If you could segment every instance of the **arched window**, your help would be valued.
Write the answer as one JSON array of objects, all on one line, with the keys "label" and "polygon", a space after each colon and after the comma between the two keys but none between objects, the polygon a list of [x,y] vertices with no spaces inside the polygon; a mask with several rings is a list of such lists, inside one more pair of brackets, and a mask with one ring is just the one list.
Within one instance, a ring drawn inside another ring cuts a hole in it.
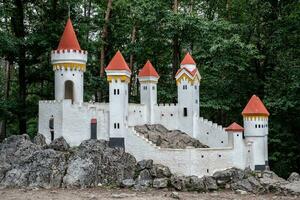
[{"label": "arched window", "polygon": [[67,80],[66,82],[65,80],[65,95],[64,93],[65,99],[71,99],[73,104],[74,99],[74,84],[71,80]]}]

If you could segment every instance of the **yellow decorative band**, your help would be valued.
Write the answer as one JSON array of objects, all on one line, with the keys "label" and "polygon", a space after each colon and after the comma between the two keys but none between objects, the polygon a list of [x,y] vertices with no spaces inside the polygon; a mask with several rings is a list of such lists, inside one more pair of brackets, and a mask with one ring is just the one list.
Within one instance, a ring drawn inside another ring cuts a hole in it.
[{"label": "yellow decorative band", "polygon": [[247,114],[249,115],[243,115],[244,119],[244,120],[251,121],[255,121],[253,120],[258,121],[256,120],[260,121],[264,121],[268,119],[268,116],[264,115],[260,115],[256,114],[251,115]]},{"label": "yellow decorative band", "polygon": [[53,66],[53,70],[65,69],[70,68],[72,70],[80,70],[85,71],[86,69],[86,64],[74,63],[61,63],[57,64],[54,64]]},{"label": "yellow decorative band", "polygon": [[195,85],[194,84],[199,82],[199,79],[196,75],[193,79],[186,75],[187,74],[183,74],[178,78],[176,80],[176,85],[179,85],[182,80],[187,80],[189,84],[190,83],[191,85]]},{"label": "yellow decorative band", "polygon": [[122,83],[123,82],[129,83],[130,82],[130,78],[128,76],[124,75],[108,75],[107,77],[107,81],[110,82],[113,80],[117,80],[120,79]]}]

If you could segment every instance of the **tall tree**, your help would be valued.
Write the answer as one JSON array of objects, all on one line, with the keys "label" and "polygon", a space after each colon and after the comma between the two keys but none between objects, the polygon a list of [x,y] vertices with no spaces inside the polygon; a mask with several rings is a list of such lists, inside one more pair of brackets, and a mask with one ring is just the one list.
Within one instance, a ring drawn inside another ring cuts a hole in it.
[{"label": "tall tree", "polygon": [[107,2],[107,6],[104,20],[104,24],[103,26],[101,38],[103,43],[101,47],[100,58],[100,77],[103,77],[104,74],[105,56],[106,41],[108,34],[108,27],[110,14],[112,7],[112,0],[108,0]]},{"label": "tall tree", "polygon": [[26,54],[25,35],[24,14],[24,4],[25,2],[21,0],[15,0],[14,3],[15,7],[14,14],[12,18],[13,26],[12,24],[14,34],[18,40],[17,60],[18,66],[18,78],[19,86],[18,84],[19,92],[19,108],[17,116],[18,116],[20,134],[23,134],[27,132],[26,117],[27,112],[26,105],[26,90],[27,86],[26,77]]}]

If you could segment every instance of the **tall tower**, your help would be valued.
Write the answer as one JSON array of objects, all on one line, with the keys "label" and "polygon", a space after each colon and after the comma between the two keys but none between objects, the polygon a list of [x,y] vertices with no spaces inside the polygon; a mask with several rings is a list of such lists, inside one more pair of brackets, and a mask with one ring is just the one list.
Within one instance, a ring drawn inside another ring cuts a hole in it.
[{"label": "tall tower", "polygon": [[138,75],[138,77],[140,84],[140,103],[146,105],[147,109],[147,123],[152,124],[154,123],[154,107],[157,103],[157,84],[159,77],[159,76],[155,69],[152,65],[150,61],[148,60],[144,66],[140,71]]},{"label": "tall tower", "polygon": [[260,98],[255,95],[253,95],[242,112],[244,124],[244,135],[247,141],[253,142],[253,161],[252,168],[256,170],[264,170],[268,165],[268,119],[269,113]]},{"label": "tall tower", "polygon": [[87,51],[81,50],[80,46],[77,39],[72,23],[69,18],[66,25],[57,49],[51,52],[51,61],[55,75],[55,100],[71,99],[73,103],[83,103],[83,82],[84,78],[83,75],[86,69],[87,55]]},{"label": "tall tower", "polygon": [[128,84],[130,81],[131,71],[129,68],[120,51],[118,51],[112,59],[105,70],[109,84],[109,110],[110,110],[109,114],[110,146],[115,147],[124,147],[124,136],[126,133],[126,129],[128,125]]},{"label": "tall tower", "polygon": [[178,100],[179,114],[181,126],[183,130],[192,136],[196,136],[196,123],[193,122],[199,117],[200,109],[199,94],[201,77],[195,62],[189,53],[187,53],[181,63],[180,68],[177,72],[175,77],[177,86],[178,94]]}]

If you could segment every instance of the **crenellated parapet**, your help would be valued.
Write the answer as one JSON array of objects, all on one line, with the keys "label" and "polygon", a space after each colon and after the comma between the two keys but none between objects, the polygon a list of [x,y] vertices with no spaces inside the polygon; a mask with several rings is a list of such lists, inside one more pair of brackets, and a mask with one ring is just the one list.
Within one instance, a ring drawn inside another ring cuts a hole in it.
[{"label": "crenellated parapet", "polygon": [[66,50],[53,50],[51,53],[51,62],[53,66],[53,70],[63,70],[61,69],[70,70],[79,70],[84,71],[86,70],[86,66],[87,58],[88,54],[87,51],[79,50],[75,50],[70,49]]}]

